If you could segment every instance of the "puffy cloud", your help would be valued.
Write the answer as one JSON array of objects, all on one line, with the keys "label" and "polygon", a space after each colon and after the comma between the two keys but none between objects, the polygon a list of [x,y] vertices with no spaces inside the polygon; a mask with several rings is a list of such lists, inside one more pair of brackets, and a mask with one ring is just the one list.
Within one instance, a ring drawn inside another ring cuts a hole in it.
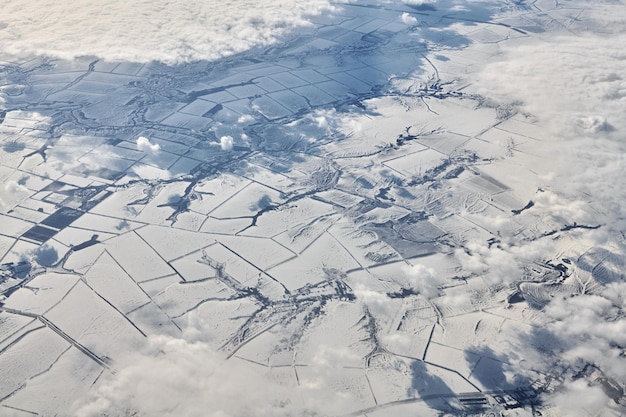
[{"label": "puffy cloud", "polygon": [[29,190],[23,185],[15,181],[8,181],[5,185],[4,189],[7,193],[14,194],[28,194]]},{"label": "puffy cloud", "polygon": [[594,217],[588,212],[588,206],[584,201],[578,200],[571,201],[551,190],[546,190],[536,194],[534,200],[535,206],[530,209],[530,213],[539,212],[545,216],[549,216],[558,222],[562,224],[577,222],[585,222],[594,223]]},{"label": "puffy cloud", "polygon": [[[626,69],[626,62],[619,47],[626,39],[626,35],[620,35],[609,38],[595,33],[585,33],[583,37],[573,35],[552,37],[539,41],[525,39],[516,45],[514,40],[505,47],[501,60],[488,64],[477,76],[478,91],[504,102],[518,101],[522,103],[523,108],[551,128],[553,133],[562,136],[584,132],[596,133],[612,131],[608,124],[624,127],[624,121],[619,116],[625,107],[626,83],[621,75]],[[593,54],[580,53],[593,50]]]},{"label": "puffy cloud", "polygon": [[321,129],[327,129],[329,125],[326,117],[322,115],[315,117],[315,121],[317,122],[317,126]]},{"label": "puffy cloud", "polygon": [[[550,165],[537,172],[545,183],[539,185],[551,189],[562,197],[559,201],[545,201],[544,207],[555,215],[572,216],[571,221],[594,221],[606,225],[610,228],[623,231],[626,217],[626,181],[623,174],[625,164],[626,144],[622,139],[626,133],[626,82],[626,58],[621,47],[626,41],[623,29],[626,25],[623,19],[623,3],[598,2],[586,17],[583,30],[576,35],[564,34],[539,38],[511,40],[504,45],[498,61],[486,64],[478,73],[472,75],[474,91],[503,103],[520,103],[521,109],[532,116],[529,121],[544,129],[543,133],[529,150],[540,159],[550,158]],[[554,199],[554,194],[545,194],[542,198]],[[590,201],[597,212],[589,209]]]},{"label": "puffy cloud", "polygon": [[79,399],[72,405],[72,415],[87,417],[107,415],[177,416],[186,417],[216,417],[257,416],[262,417],[327,415],[333,408],[345,401],[344,396],[329,389],[325,379],[335,371],[337,362],[349,355],[346,351],[321,346],[313,364],[309,366],[314,375],[310,382],[299,387],[282,385],[267,377],[265,368],[234,358],[228,359],[221,353],[214,350],[207,343],[162,335],[149,337],[143,350],[129,353],[114,364],[117,370],[102,377],[86,398]]},{"label": "puffy cloud", "polygon": [[[271,392],[262,388],[268,386],[268,382],[263,380],[262,375],[234,361],[227,364],[223,358],[203,343],[164,336],[150,337],[145,351],[129,355],[123,362],[115,375],[110,375],[89,398],[74,405],[75,415],[82,417],[105,415],[123,415],[134,412],[149,416],[199,416],[224,417],[250,413],[261,416],[275,415],[278,410],[267,395]],[[271,391],[274,398],[282,393],[282,388],[273,385]]]},{"label": "puffy cloud", "polygon": [[449,290],[446,294],[438,299],[438,304],[454,309],[463,310],[469,311],[473,309],[471,297],[470,293],[466,291],[462,292],[450,293]]},{"label": "puffy cloud", "polygon": [[[544,189],[532,197],[534,206],[519,216],[522,224],[532,215],[546,231],[575,223],[593,226],[601,225],[600,230],[586,230],[570,236],[576,243],[587,248],[608,245],[618,257],[626,256],[623,240],[626,222],[626,180],[623,173],[626,165],[626,122],[623,116],[626,112],[626,60],[621,45],[625,42],[623,2],[600,2],[585,14],[584,30],[581,23],[570,28],[576,35],[569,33],[511,40],[502,44],[497,61],[487,63],[470,77],[474,91],[497,102],[507,104],[515,103],[526,116],[529,137],[519,156],[520,160],[531,161],[538,182],[532,186]],[[623,383],[626,379],[626,362],[617,347],[624,345],[623,301],[617,282],[591,295],[554,297],[545,308],[545,330],[560,343],[548,350],[559,358],[547,356],[545,371],[551,372],[557,361],[570,368],[587,363],[594,364]],[[455,254],[465,271],[483,276],[488,284],[510,283],[522,278],[522,267],[540,259],[550,259],[556,256],[577,258],[574,247],[565,248],[562,242],[548,238],[529,241],[504,235],[500,244],[490,246],[483,242],[471,242]],[[534,356],[533,347],[522,342],[519,349],[527,357]],[[502,181],[507,182],[506,172],[502,170]],[[590,400],[599,390],[592,388]],[[532,174],[524,182],[535,181]],[[569,390],[558,395],[565,399]]]},{"label": "puffy cloud", "polygon": [[[328,382],[337,374],[337,370],[343,368],[345,363],[358,363],[362,358],[347,347],[343,347],[327,345],[320,345],[317,349],[316,353],[312,359],[312,363],[309,365],[310,371],[306,379],[302,381],[304,388],[309,390],[313,393],[321,394],[325,396],[329,394],[324,394],[324,390],[328,389]],[[341,398],[336,399],[341,401]]]},{"label": "puffy cloud", "polygon": [[586,117],[580,117],[577,121],[577,125],[587,133],[595,134],[604,131],[608,132],[614,129],[603,116],[588,116]]},{"label": "puffy cloud", "polygon": [[[486,64],[482,70],[472,76],[475,90],[486,97],[508,104],[518,102],[529,123],[538,126],[532,133],[542,132],[526,150],[533,154],[537,163],[534,171],[542,183],[535,184],[544,190],[533,196],[534,206],[520,216],[534,216],[552,227],[572,223],[603,226],[598,230],[582,232],[576,240],[585,247],[609,247],[616,257],[625,257],[623,237],[626,214],[626,182],[623,174],[626,163],[626,145],[622,140],[626,131],[626,85],[621,74],[626,73],[626,58],[618,45],[626,41],[624,33],[606,34],[583,32],[580,36],[563,35],[513,41],[503,45],[499,61]],[[608,408],[613,402],[595,381],[596,376],[582,378],[576,374],[590,364],[598,368],[602,374],[620,384],[626,382],[626,363],[622,349],[626,342],[626,322],[623,318],[624,302],[622,283],[614,282],[604,287],[593,287],[590,294],[568,295],[552,295],[541,316],[543,327],[540,335],[518,341],[517,352],[527,359],[533,358],[534,367],[550,374],[557,369],[570,370],[558,390],[546,398],[558,407],[563,415],[593,415]],[[557,241],[546,239],[527,242],[504,237],[502,243],[490,246],[481,242],[472,242],[455,253],[464,270],[483,276],[491,284],[521,279],[521,266],[531,264],[533,260],[558,256],[578,258],[573,247],[563,254],[563,246]],[[623,16],[623,4],[608,5],[601,3],[599,14],[594,8],[587,23],[587,29],[596,29],[599,22],[607,22],[606,10],[612,10],[615,16]],[[573,280],[579,274],[574,267]],[[617,25],[623,29],[626,25],[622,22]]]},{"label": "puffy cloud", "polygon": [[409,284],[412,288],[417,289],[424,297],[429,298],[437,297],[439,295],[439,291],[438,287],[444,283],[444,279],[438,278],[433,270],[420,264],[410,266],[408,265],[403,266],[402,270],[406,274]]},{"label": "puffy cloud", "polygon": [[391,298],[385,293],[373,290],[361,285],[359,285],[354,287],[354,294],[368,309],[376,318],[388,319],[393,318],[395,311],[395,307]]},{"label": "puffy cloud", "polygon": [[254,122],[254,120],[255,120],[253,116],[248,114],[246,114],[240,116],[237,121],[238,124],[248,124]]},{"label": "puffy cloud", "polygon": [[626,320],[620,316],[622,310],[615,307],[611,301],[599,295],[589,295],[585,294],[573,297],[557,297],[546,308],[547,319],[552,321],[546,327],[562,340],[563,355],[562,359],[569,363],[574,364],[581,362],[595,364],[610,376],[626,381],[626,359],[621,354],[621,346],[626,345]]},{"label": "puffy cloud", "polygon": [[565,416],[571,416],[575,415],[582,416],[593,416],[600,415],[610,404],[610,400],[603,392],[599,386],[591,386],[583,379],[574,381],[568,381],[563,388],[550,397],[551,401],[556,407],[560,415]]},{"label": "puffy cloud", "polygon": [[4,29],[0,29],[0,50],[22,56],[26,53],[50,55],[68,59],[80,56],[94,56],[110,60],[124,60],[138,62],[148,62],[154,60],[170,63],[207,59],[211,60],[274,42],[291,28],[307,24],[306,16],[316,14],[330,7],[328,0],[275,0],[260,2],[249,0],[206,1],[190,3],[183,1],[158,0],[152,1],[136,1],[114,0],[105,3],[95,0],[79,0],[72,2],[62,2],[50,0],[35,0],[24,2],[17,0],[3,1],[3,17]]},{"label": "puffy cloud", "polygon": [[234,141],[233,137],[229,136],[222,136],[220,139],[220,146],[223,151],[229,151],[233,150],[234,145]]},{"label": "puffy cloud", "polygon": [[155,144],[151,143],[149,139],[145,137],[142,136],[137,139],[136,144],[138,150],[144,152],[149,153],[155,155],[159,153],[161,148],[159,144]]},{"label": "puffy cloud", "polygon": [[30,196],[31,191],[21,183],[14,180],[8,180],[4,185],[4,187],[0,188],[0,207],[3,211],[7,211],[12,209],[22,201]]},{"label": "puffy cloud", "polygon": [[609,300],[617,307],[622,309],[626,309],[626,283],[622,282],[616,282],[608,284],[602,291],[602,295]]},{"label": "puffy cloud", "polygon": [[459,248],[454,253],[465,271],[480,275],[484,278],[487,284],[492,285],[497,285],[503,282],[510,282],[521,277],[521,268],[519,262],[511,252],[507,248],[495,247],[490,248],[485,244],[475,242],[468,245],[471,251],[468,253]]},{"label": "puffy cloud", "polygon": [[408,13],[407,14],[406,12],[401,15],[401,21],[406,24],[409,25],[414,25],[418,22],[416,18]]}]

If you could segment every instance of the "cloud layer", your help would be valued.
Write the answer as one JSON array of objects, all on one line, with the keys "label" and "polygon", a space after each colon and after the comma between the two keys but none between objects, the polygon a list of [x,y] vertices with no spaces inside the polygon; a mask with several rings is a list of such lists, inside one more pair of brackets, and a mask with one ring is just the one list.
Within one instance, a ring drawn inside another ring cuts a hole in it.
[{"label": "cloud layer", "polygon": [[[527,213],[541,218],[552,224],[592,224],[601,226],[599,230],[579,235],[580,247],[589,248],[593,260],[591,267],[571,247],[567,256],[574,255],[578,267],[572,275],[578,282],[570,293],[552,298],[544,309],[545,333],[529,342],[524,340],[517,348],[527,359],[538,353],[546,362],[544,371],[552,372],[557,365],[573,374],[564,378],[561,389],[547,397],[565,415],[612,415],[610,409],[616,406],[599,381],[606,379],[623,385],[626,377],[626,362],[623,355],[624,340],[623,295],[624,290],[622,268],[611,260],[626,257],[624,238],[626,211],[626,182],[623,175],[626,164],[626,121],[626,57],[621,46],[626,40],[623,2],[600,2],[571,28],[575,32],[509,42],[504,45],[499,60],[485,65],[473,78],[475,91],[502,104],[514,103],[526,115],[529,125],[539,126],[542,136],[520,140],[520,158],[535,158],[539,182],[532,184],[545,190],[536,195],[535,204]],[[472,247],[472,256],[458,252],[461,263],[471,270],[491,274],[503,265],[515,266],[527,263],[528,254],[540,258],[533,247],[546,254],[558,253],[559,242],[548,239],[540,245],[536,243],[513,246]],[[597,374],[581,379],[588,364],[598,368]],[[605,287],[589,286],[596,278],[599,282],[616,280]],[[539,347],[540,341],[556,340],[552,347]]]},{"label": "cloud layer", "polygon": [[8,0],[3,3],[3,13],[0,20],[0,48],[3,52],[22,56],[26,53],[48,55],[69,59],[79,56],[96,56],[103,59],[142,62],[156,60],[168,63],[175,63],[205,59],[211,60],[259,46],[272,43],[293,27],[307,24],[306,16],[319,13],[330,6],[328,0],[275,0],[260,2],[249,0],[238,0],[189,2],[161,0],[150,1],[144,0],[133,1],[115,0],[105,2],[94,0],[80,0],[72,2],[45,0],[26,1]]},{"label": "cloud layer", "polygon": [[[236,359],[226,360],[223,354],[215,351],[207,343],[162,335],[149,337],[143,350],[130,353],[116,363],[120,370],[114,374],[107,374],[88,397],[77,400],[72,406],[73,415],[80,417],[92,417],[106,415],[176,416],[187,417],[205,416],[210,417],[254,416],[260,417],[329,415],[347,399],[346,395],[332,391],[325,381],[325,372],[332,372],[337,369],[342,358],[329,356],[322,347],[310,368],[317,374],[318,384],[304,384],[298,387],[272,380],[268,375],[271,370],[262,366],[251,367],[250,363]],[[194,329],[206,332],[209,329]],[[294,374],[288,367],[287,373]]]},{"label": "cloud layer", "polygon": [[[266,397],[267,391],[258,388],[267,384],[261,374],[232,362],[225,366],[224,359],[211,350],[206,344],[162,336],[151,338],[145,352],[130,355],[119,373],[102,384],[87,402],[75,404],[75,415],[83,417],[100,415],[105,412],[114,415],[124,415],[135,411],[147,416],[171,415],[188,416],[206,415],[212,417],[253,414],[261,416],[274,415],[272,401]],[[273,386],[274,396],[281,396],[285,394],[279,386]],[[242,402],[240,396],[244,396],[248,399]]]},{"label": "cloud layer", "polygon": [[544,167],[536,172],[541,182],[535,185],[550,191],[538,196],[536,211],[542,211],[559,223],[570,222],[602,224],[609,233],[623,233],[626,216],[626,184],[623,173],[626,162],[626,145],[623,139],[626,132],[626,122],[623,116],[626,112],[626,57],[621,46],[626,42],[626,35],[622,33],[608,35],[598,28],[626,27],[626,21],[616,22],[615,18],[623,15],[623,3],[597,7],[578,34],[566,34],[507,43],[502,49],[501,60],[486,65],[482,71],[474,75],[474,87],[480,94],[503,103],[518,103],[522,111],[528,113],[529,122],[542,128],[542,136],[529,139],[519,148],[522,153],[532,154]]}]

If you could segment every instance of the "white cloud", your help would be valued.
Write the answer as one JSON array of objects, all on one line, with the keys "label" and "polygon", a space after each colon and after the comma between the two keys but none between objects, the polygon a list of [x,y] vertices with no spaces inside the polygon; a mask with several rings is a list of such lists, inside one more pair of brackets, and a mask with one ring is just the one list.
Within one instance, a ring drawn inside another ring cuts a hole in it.
[{"label": "white cloud", "polygon": [[541,41],[524,39],[516,45],[514,40],[504,48],[504,54],[499,62],[491,63],[478,75],[477,84],[485,95],[505,102],[522,101],[523,108],[551,128],[554,134],[562,137],[583,133],[608,133],[611,129],[609,125],[617,124],[622,129],[626,124],[620,116],[626,105],[626,82],[621,75],[626,69],[626,60],[622,55],[621,46],[626,40],[626,35],[615,35],[610,38],[593,33],[585,33],[580,36],[558,36]]},{"label": "white cloud", "polygon": [[429,298],[437,297],[439,294],[439,286],[443,284],[444,280],[436,276],[435,271],[420,264],[409,266],[405,264],[402,268],[408,279],[409,285],[413,288],[418,290],[424,297]]},{"label": "white cloud", "polygon": [[[547,186],[562,196],[556,206],[546,200],[544,207],[555,213],[559,211],[577,217],[623,231],[626,217],[626,179],[623,174],[626,163],[626,143],[622,140],[626,132],[626,59],[622,45],[626,44],[626,35],[623,31],[626,24],[623,19],[623,3],[599,2],[579,25],[586,27],[576,35],[568,34],[510,41],[503,46],[499,61],[488,64],[476,74],[472,75],[475,91],[504,103],[519,102],[523,111],[530,113],[543,128],[543,135],[528,148],[533,154],[550,160],[549,170],[537,171],[546,182],[540,186]],[[593,213],[590,220],[588,201],[601,213]],[[540,198],[555,197],[547,194]]]},{"label": "white cloud", "polygon": [[158,180],[165,180],[171,178],[169,171],[163,169],[148,165],[140,164],[136,164],[131,168],[135,175],[143,179]]},{"label": "white cloud", "polygon": [[472,308],[471,296],[469,292],[465,291],[466,292],[460,292],[452,293],[448,292],[443,296],[439,298],[437,302],[441,305],[451,308],[470,311]]},{"label": "white cloud", "polygon": [[626,379],[626,359],[622,356],[620,347],[626,345],[626,320],[620,317],[620,311],[610,300],[598,295],[589,295],[585,294],[573,297],[557,297],[546,308],[546,315],[551,321],[547,328],[563,341],[562,347],[563,351],[562,359],[572,364],[582,361],[599,366],[608,376],[622,380]]},{"label": "white cloud", "polygon": [[317,347],[316,352],[309,367],[311,371],[307,377],[306,380],[302,381],[305,388],[317,393],[324,393],[324,389],[328,389],[328,381],[332,379],[333,375],[337,375],[337,370],[342,368],[345,363],[357,363],[361,361],[361,357],[347,347],[327,345],[321,345]]},{"label": "white cloud", "polygon": [[421,6],[423,5],[435,3],[435,0],[402,0],[403,3],[408,5],[417,6]]},{"label": "white cloud", "polygon": [[20,193],[24,194],[28,194],[29,190],[24,186],[15,181],[8,181],[5,185],[4,189],[7,193],[14,194],[18,194]]},{"label": "white cloud", "polygon": [[252,416],[265,417],[326,415],[345,400],[343,395],[330,389],[326,380],[336,369],[336,362],[352,354],[347,351],[322,347],[311,366],[314,377],[310,382],[298,387],[282,385],[265,376],[267,369],[236,358],[226,359],[224,355],[211,348],[207,343],[166,336],[150,336],[144,348],[115,361],[116,373],[103,376],[87,397],[79,399],[72,405],[72,415],[79,417],[92,417],[104,415],[140,415],[145,416],[218,417]]},{"label": "white cloud", "polygon": [[410,351],[411,349],[411,338],[408,334],[404,333],[386,333],[381,336],[381,340],[389,350],[394,351]]},{"label": "white cloud", "polygon": [[[543,190],[532,197],[535,205],[520,216],[534,216],[549,225],[547,230],[573,223],[602,226],[598,231],[585,231],[578,243],[587,247],[608,247],[617,258],[626,256],[623,238],[626,222],[626,180],[623,173],[626,162],[626,122],[623,116],[626,112],[626,61],[620,45],[626,42],[623,32],[609,37],[595,33],[584,33],[579,36],[570,35],[525,39],[518,44],[507,43],[498,62],[487,64],[482,71],[472,75],[476,90],[485,96],[506,103],[519,102],[522,110],[530,115],[528,121],[539,127],[532,132],[543,132],[525,150],[535,155],[533,170],[543,182],[538,184]],[[626,322],[623,318],[624,299],[621,283],[613,283],[593,294],[554,296],[541,315],[545,331],[540,340],[533,338],[521,340],[517,350],[528,360],[533,357],[534,367],[549,373],[558,368],[580,370],[588,363],[598,367],[607,376],[623,384],[626,379],[626,363],[621,346],[626,345]],[[501,244],[489,247],[480,241],[467,244],[468,252],[460,250],[455,255],[465,270],[483,276],[490,285],[520,279],[522,266],[531,264],[533,259],[549,258],[559,253],[572,259],[579,259],[573,247],[563,254],[561,244],[551,239],[540,239],[531,243],[505,239]],[[580,415],[582,410],[590,415],[608,407],[612,403],[598,386],[590,386],[591,378],[572,380],[565,377],[561,389],[546,398],[560,408],[563,415]],[[554,344],[545,349],[533,347],[552,337]],[[614,9],[614,16],[623,15],[623,4]],[[580,272],[573,267],[573,276]]]},{"label": "white cloud", "polygon": [[611,131],[613,128],[604,117],[600,116],[588,116],[584,117],[581,117],[576,121],[578,126],[586,132],[592,134],[599,133],[603,131]]},{"label": "white cloud", "polygon": [[233,150],[234,144],[234,139],[230,136],[222,136],[220,139],[220,146],[223,151],[229,151]]},{"label": "white cloud", "polygon": [[251,0],[238,0],[194,2],[161,0],[149,1],[136,1],[114,0],[104,2],[96,0],[79,0],[71,2],[48,0],[8,0],[3,3],[2,22],[7,26],[0,30],[0,50],[20,56],[30,53],[50,55],[68,59],[80,56],[94,56],[110,60],[123,60],[141,62],[156,60],[168,63],[175,63],[206,59],[211,60],[259,46],[272,43],[292,28],[307,24],[306,16],[316,14],[330,7],[328,0],[274,0],[259,2]]},{"label": "white cloud", "polygon": [[[115,375],[111,375],[92,393],[91,397],[75,405],[75,415],[82,417],[102,415],[122,415],[129,410],[135,411],[142,415],[153,416],[201,416],[221,417],[237,415],[254,410],[256,415],[265,416],[273,415],[273,409],[267,387],[269,382],[263,380],[261,374],[234,361],[226,366],[225,360],[205,344],[199,342],[193,343],[180,339],[163,336],[150,337],[148,347],[142,352],[129,355]],[[277,386],[272,386],[273,396],[280,395],[282,390]]]},{"label": "white cloud", "polygon": [[255,121],[254,117],[252,115],[246,114],[240,116],[237,121],[238,124],[249,124]]},{"label": "white cloud", "polygon": [[14,180],[8,180],[4,185],[4,187],[0,188],[0,207],[3,211],[7,211],[12,209],[22,201],[30,196],[31,192],[28,188]]},{"label": "white cloud", "polygon": [[324,116],[323,115],[315,117],[315,121],[317,122],[317,126],[321,129],[327,129],[329,125],[328,122],[327,118]]},{"label": "white cloud", "polygon": [[546,190],[536,194],[534,200],[535,206],[530,209],[529,213],[539,212],[545,216],[549,216],[561,224],[571,224],[575,222],[580,223],[588,223],[593,224],[596,220],[588,210],[588,206],[584,201],[578,200],[571,201],[551,190]]},{"label": "white cloud", "polygon": [[487,242],[473,240],[466,244],[466,250],[460,249],[455,250],[455,256],[461,265],[464,271],[481,276],[488,285],[510,284],[521,279],[523,275],[523,265],[531,264],[552,252],[550,241],[541,239],[533,241],[509,243],[504,241],[491,245]]},{"label": "white cloud", "polygon": [[615,282],[611,283],[604,288],[602,292],[602,295],[613,303],[617,307],[622,309],[626,309],[626,283],[622,282]]},{"label": "white cloud", "polygon": [[[565,33],[513,40],[502,44],[497,62],[488,63],[470,77],[476,92],[502,103],[518,103],[521,110],[529,115],[530,136],[534,136],[522,150],[533,164],[533,172],[540,181],[533,185],[544,190],[533,196],[534,206],[519,217],[532,216],[546,222],[546,231],[575,223],[602,227],[596,231],[584,231],[584,245],[592,246],[613,245],[616,256],[626,256],[623,238],[626,227],[626,178],[623,171],[626,166],[626,118],[626,59],[622,46],[626,41],[623,2],[600,2],[588,10],[581,22],[574,22],[571,29],[578,34]],[[623,331],[620,319],[607,323],[608,313],[599,313],[591,308],[606,305],[602,299],[575,298],[565,300],[555,299],[547,309],[547,320],[554,320],[549,328],[556,335],[573,344],[562,357],[571,364],[581,358],[619,372],[626,366],[613,357],[612,343],[622,343],[608,336]],[[487,277],[488,282],[506,282],[506,277],[521,277],[520,268],[535,256],[539,259],[560,252],[559,242],[541,238],[542,245],[511,241],[489,248],[480,242],[468,246],[470,254],[459,250],[456,254],[464,269]],[[526,182],[536,181],[529,174]]]},{"label": "white cloud", "polygon": [[557,408],[561,416],[588,416],[605,415],[600,413],[610,405],[610,399],[604,394],[599,386],[591,386],[584,380],[576,380],[574,381],[569,381],[564,385],[564,389],[557,392],[552,396],[551,400]]},{"label": "white cloud", "polygon": [[137,149],[140,151],[148,153],[155,155],[159,153],[160,151],[160,145],[151,143],[149,139],[145,137],[139,137],[136,142]]},{"label": "white cloud", "polygon": [[406,12],[401,15],[401,21],[406,24],[409,25],[414,25],[418,22],[416,18],[408,13],[407,14]]},{"label": "white cloud", "polygon": [[359,285],[354,287],[354,293],[358,300],[362,302],[368,309],[373,316],[378,319],[390,319],[394,316],[396,308],[391,298],[385,293],[373,290],[361,285]]},{"label": "white cloud", "polygon": [[[2,125],[6,127],[30,129],[37,129],[41,130],[46,129],[49,124],[50,124],[51,118],[43,115],[37,112],[32,112],[19,110],[7,111]],[[0,89],[0,105],[6,102],[4,97],[3,99],[2,89]]]}]

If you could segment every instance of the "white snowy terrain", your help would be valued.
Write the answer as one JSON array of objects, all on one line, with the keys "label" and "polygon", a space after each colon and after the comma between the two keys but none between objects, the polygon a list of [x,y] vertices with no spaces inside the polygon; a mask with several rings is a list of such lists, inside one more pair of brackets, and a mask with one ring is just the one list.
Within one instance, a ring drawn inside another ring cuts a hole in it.
[{"label": "white snowy terrain", "polygon": [[626,416],[626,53],[626,3],[622,0],[506,0],[200,1],[94,1],[7,0],[0,18],[0,416],[184,416],[188,417],[283,416]]}]

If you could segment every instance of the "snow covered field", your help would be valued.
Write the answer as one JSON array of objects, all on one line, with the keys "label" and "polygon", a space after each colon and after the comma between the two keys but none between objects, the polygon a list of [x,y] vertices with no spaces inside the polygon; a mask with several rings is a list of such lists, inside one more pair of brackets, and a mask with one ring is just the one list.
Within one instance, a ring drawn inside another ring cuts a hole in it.
[{"label": "snow covered field", "polygon": [[[0,228],[0,416],[441,416],[618,416],[626,414],[626,288],[625,73],[625,2],[442,0],[270,1],[259,5],[243,0],[192,10],[173,1],[140,6],[116,0],[92,29],[84,24],[104,12],[91,1],[73,8],[38,0],[25,8],[9,0],[7,20],[0,22]],[[68,19],[47,31],[37,26],[59,13]]]}]

